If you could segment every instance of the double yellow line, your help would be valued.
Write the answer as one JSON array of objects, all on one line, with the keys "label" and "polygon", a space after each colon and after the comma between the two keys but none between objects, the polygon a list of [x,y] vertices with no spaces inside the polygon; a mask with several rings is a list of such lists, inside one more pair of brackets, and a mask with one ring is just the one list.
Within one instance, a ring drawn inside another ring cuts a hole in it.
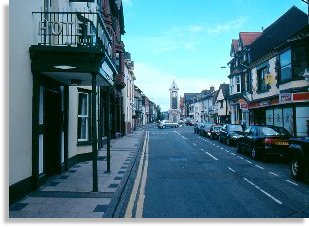
[{"label": "double yellow line", "polygon": [[[146,131],[146,135],[144,140],[143,149],[136,177],[134,183],[133,189],[131,193],[129,202],[126,210],[125,217],[126,218],[142,218],[144,204],[145,194],[145,189],[147,177],[148,165],[148,161],[149,139],[149,131]],[[134,215],[133,213],[133,209],[136,202],[136,211]],[[138,193],[138,189],[140,189],[139,191]]]}]

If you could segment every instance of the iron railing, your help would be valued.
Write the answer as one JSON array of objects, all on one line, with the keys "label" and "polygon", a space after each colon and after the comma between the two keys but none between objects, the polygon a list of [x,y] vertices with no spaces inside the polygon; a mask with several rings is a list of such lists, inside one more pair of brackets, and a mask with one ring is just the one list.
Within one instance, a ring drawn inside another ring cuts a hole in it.
[{"label": "iron railing", "polygon": [[36,40],[38,45],[53,46],[90,47],[95,47],[104,49],[110,58],[113,59],[112,40],[109,34],[99,13],[83,12],[33,12],[34,17],[38,36]]}]

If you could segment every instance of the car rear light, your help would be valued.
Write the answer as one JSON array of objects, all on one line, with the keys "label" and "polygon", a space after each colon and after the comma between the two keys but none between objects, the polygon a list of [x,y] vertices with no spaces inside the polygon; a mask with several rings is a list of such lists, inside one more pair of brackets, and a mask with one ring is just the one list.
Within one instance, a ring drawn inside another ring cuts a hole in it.
[{"label": "car rear light", "polygon": [[271,145],[275,143],[275,140],[270,138],[266,138],[264,141],[265,145]]}]

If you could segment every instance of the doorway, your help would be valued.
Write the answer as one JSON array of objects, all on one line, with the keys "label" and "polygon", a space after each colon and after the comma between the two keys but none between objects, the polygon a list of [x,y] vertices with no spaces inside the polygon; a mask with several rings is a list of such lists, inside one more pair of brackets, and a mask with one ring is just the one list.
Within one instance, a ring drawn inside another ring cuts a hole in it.
[{"label": "doorway", "polygon": [[61,101],[62,97],[60,87],[56,87],[54,88],[45,88],[44,97],[44,158],[44,167],[45,165],[44,171],[46,176],[50,176],[61,173],[61,160],[62,132],[63,118],[61,109]]}]

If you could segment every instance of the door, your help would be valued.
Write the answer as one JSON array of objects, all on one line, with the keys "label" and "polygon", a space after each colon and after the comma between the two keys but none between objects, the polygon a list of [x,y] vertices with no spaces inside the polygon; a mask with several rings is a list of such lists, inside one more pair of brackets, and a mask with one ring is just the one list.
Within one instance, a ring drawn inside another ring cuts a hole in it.
[{"label": "door", "polygon": [[60,89],[50,89],[46,88],[44,96],[44,153],[45,175],[49,176],[61,173],[61,156],[62,126],[61,97],[61,93]]}]

